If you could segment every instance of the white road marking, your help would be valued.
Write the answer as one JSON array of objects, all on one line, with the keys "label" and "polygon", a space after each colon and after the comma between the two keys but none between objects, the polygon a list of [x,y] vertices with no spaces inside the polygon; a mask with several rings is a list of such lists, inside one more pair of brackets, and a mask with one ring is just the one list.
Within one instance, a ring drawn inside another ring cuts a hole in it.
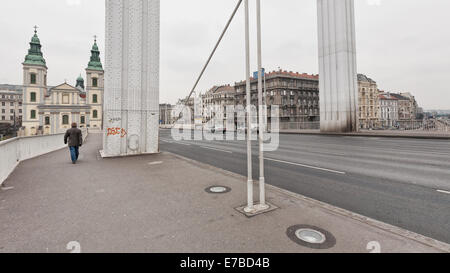
[{"label": "white road marking", "polygon": [[149,165],[159,165],[163,163],[162,161],[158,161],[154,162],[150,162]]},{"label": "white road marking", "polygon": [[191,144],[181,142],[178,141],[174,142],[174,143],[187,146],[191,146]]},{"label": "white road marking", "polygon": [[191,144],[182,142],[180,141],[171,141],[163,139],[160,140],[163,142],[173,144],[173,143],[187,146],[191,146]]},{"label": "white road marking", "polygon": [[1,190],[6,191],[12,190],[15,188],[13,187],[1,187]]},{"label": "white road marking", "polygon": [[334,170],[328,169],[314,166],[306,165],[298,163],[291,162],[280,160],[268,158],[265,158],[265,160],[271,161],[288,164],[302,167],[314,169],[324,171],[338,174],[342,174],[344,175],[347,173],[345,172]]},{"label": "white road marking", "polygon": [[226,150],[215,148],[204,146],[199,146],[202,148],[211,150],[223,152],[232,154],[233,152]]},{"label": "white road marking", "polygon": [[437,190],[437,192],[448,194],[450,194],[450,191],[441,190]]}]

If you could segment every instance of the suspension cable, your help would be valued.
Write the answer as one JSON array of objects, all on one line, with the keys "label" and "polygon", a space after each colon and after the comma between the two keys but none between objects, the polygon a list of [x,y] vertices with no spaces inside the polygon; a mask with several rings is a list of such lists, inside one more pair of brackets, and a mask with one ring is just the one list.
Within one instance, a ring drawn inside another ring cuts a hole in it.
[{"label": "suspension cable", "polygon": [[206,63],[201,71],[201,72],[194,85],[189,95],[186,100],[185,99],[184,105],[180,114],[176,121],[173,123],[175,123],[180,119],[185,107],[188,103],[197,86],[200,81],[210,62],[221,42],[238,10],[242,2],[242,0],[238,0],[238,2],[230,18],[227,23],[218,40]]}]

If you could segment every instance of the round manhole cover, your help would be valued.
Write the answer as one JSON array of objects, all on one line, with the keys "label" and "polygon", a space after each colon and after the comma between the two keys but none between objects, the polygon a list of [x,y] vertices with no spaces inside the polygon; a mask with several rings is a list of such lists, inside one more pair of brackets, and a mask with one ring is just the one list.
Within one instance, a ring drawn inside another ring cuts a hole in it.
[{"label": "round manhole cover", "polygon": [[326,240],[326,236],[322,233],[318,231],[311,229],[300,229],[296,231],[296,235],[298,239],[302,240],[308,243],[317,244],[321,244],[325,242]]},{"label": "round manhole cover", "polygon": [[231,191],[231,188],[223,186],[211,186],[213,187],[208,187],[205,191],[212,194],[220,194],[227,193]]},{"label": "round manhole cover", "polygon": [[327,249],[332,248],[336,244],[336,240],[334,236],[329,232],[323,229],[314,226],[304,225],[297,225],[288,228],[287,232],[287,236],[293,241],[300,245],[310,248],[315,249]]}]

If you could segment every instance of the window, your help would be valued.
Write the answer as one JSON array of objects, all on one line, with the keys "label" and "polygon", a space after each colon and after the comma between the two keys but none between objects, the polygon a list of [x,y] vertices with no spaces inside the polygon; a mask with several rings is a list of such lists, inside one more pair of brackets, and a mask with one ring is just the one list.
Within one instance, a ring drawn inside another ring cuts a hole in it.
[{"label": "window", "polygon": [[93,112],[93,118],[98,118],[98,112],[99,111],[95,110]]},{"label": "window", "polygon": [[69,104],[70,103],[69,100],[69,96],[70,95],[67,94],[63,95],[62,99],[62,103],[65,104]]},{"label": "window", "polygon": [[85,124],[85,116],[81,116],[80,122],[81,124]]},{"label": "window", "polygon": [[94,87],[98,87],[98,79],[96,78],[92,78],[92,86]]},{"label": "window", "polygon": [[10,116],[10,120],[13,121],[14,121],[14,116]]},{"label": "window", "polygon": [[12,110],[11,108],[10,113],[13,114],[14,112],[13,108]]},{"label": "window", "polygon": [[35,110],[31,110],[31,116],[30,114],[31,118],[32,119],[36,119],[36,111]]},{"label": "window", "polygon": [[46,116],[48,117],[45,117],[45,125],[50,125],[50,117]]},{"label": "window", "polygon": [[2,108],[2,112],[3,114],[6,113],[4,108],[3,110]]},{"label": "window", "polygon": [[36,74],[35,73],[31,73],[30,76],[30,83],[32,84],[36,84]]},{"label": "window", "polygon": [[12,102],[11,101],[10,106],[14,106],[14,102]]},{"label": "window", "polygon": [[5,116],[2,116],[2,120],[5,120]]},{"label": "window", "polygon": [[19,109],[19,113],[22,114],[22,109]]},{"label": "window", "polygon": [[47,75],[44,75],[44,86],[48,85],[47,84]]},{"label": "window", "polygon": [[98,97],[95,93],[93,96],[93,103],[98,103]]},{"label": "window", "polygon": [[63,125],[68,125],[69,123],[69,116],[67,115],[63,115]]},{"label": "window", "polygon": [[2,102],[2,106],[5,106],[5,102]]},{"label": "window", "polygon": [[32,102],[36,102],[36,93],[35,92],[31,92],[30,95],[30,101]]}]

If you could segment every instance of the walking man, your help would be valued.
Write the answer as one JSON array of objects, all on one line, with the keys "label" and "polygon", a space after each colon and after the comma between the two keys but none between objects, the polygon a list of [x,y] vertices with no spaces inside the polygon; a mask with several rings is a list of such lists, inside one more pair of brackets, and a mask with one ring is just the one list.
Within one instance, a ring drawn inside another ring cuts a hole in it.
[{"label": "walking man", "polygon": [[83,138],[82,137],[82,132],[81,130],[77,128],[77,123],[73,123],[71,129],[67,130],[67,131],[64,137],[64,143],[68,145],[70,149],[70,153],[72,162],[75,165],[77,161],[79,156],[79,149],[82,145]]}]

